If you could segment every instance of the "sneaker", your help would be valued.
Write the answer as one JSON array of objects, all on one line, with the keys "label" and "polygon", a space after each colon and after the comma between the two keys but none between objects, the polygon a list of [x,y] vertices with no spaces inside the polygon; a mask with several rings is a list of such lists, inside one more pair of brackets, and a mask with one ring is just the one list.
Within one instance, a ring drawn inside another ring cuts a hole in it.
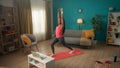
[{"label": "sneaker", "polygon": [[51,54],[50,57],[52,57],[56,54]]},{"label": "sneaker", "polygon": [[68,53],[71,54],[72,54],[76,51],[74,50],[72,50]]}]

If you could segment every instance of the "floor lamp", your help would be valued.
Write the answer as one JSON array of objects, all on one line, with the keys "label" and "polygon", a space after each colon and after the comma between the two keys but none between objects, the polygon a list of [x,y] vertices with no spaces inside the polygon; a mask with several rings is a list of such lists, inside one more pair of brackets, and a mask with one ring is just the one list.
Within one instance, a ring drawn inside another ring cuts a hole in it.
[{"label": "floor lamp", "polygon": [[78,18],[77,21],[77,22],[79,25],[79,31],[80,29],[80,24],[84,23],[83,22],[83,19],[82,18]]}]

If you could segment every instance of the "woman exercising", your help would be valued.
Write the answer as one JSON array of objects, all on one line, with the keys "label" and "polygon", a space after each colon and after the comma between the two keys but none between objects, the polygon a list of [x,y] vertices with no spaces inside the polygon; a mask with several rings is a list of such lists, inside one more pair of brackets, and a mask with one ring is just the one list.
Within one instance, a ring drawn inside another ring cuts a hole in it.
[{"label": "woman exercising", "polygon": [[51,57],[52,55],[53,57],[55,53],[54,44],[58,42],[59,42],[64,46],[70,49],[71,51],[68,53],[71,54],[74,52],[72,48],[67,45],[66,44],[64,38],[63,34],[64,36],[65,27],[65,23],[63,17],[63,9],[61,8],[62,9],[58,9],[58,25],[56,27],[56,31],[55,29],[56,36],[53,41],[51,45],[52,53]]}]

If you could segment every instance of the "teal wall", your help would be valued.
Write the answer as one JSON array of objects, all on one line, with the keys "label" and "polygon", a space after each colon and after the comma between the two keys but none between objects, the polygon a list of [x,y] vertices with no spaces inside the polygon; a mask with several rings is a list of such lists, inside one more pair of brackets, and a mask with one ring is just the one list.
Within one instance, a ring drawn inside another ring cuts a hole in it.
[{"label": "teal wall", "polygon": [[[104,17],[104,21],[102,23],[102,30],[101,32],[97,32],[96,35],[95,39],[96,38],[99,41],[104,42],[106,41],[106,37],[107,23],[107,15],[109,11],[108,9],[109,7],[113,7],[116,9],[113,11],[120,11],[120,0],[53,0],[53,27],[54,31],[57,24],[57,9],[62,7],[64,9],[64,13],[65,23],[66,29],[77,30],[79,30],[79,25],[78,25],[76,21],[77,19],[77,18],[81,17],[79,18],[83,18],[84,21],[82,25],[81,23],[81,27],[80,29],[82,30],[86,29],[90,29],[92,28],[91,21],[92,17],[97,14],[102,14]],[[78,13],[78,9],[80,8],[82,9],[82,13]]]}]

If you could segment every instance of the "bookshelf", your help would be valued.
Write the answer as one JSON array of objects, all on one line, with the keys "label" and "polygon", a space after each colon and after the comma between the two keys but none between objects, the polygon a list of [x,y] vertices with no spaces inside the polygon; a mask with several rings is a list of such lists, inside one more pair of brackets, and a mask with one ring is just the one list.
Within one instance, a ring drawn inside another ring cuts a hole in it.
[{"label": "bookshelf", "polygon": [[19,38],[18,27],[18,23],[16,17],[17,19],[17,12],[15,7],[0,7],[0,52],[5,54],[13,51],[17,50],[19,46]]},{"label": "bookshelf", "polygon": [[119,43],[120,39],[120,12],[110,12],[108,15],[108,21],[107,32],[107,36],[106,41],[107,39],[107,44],[116,45],[120,45],[120,41]]}]

